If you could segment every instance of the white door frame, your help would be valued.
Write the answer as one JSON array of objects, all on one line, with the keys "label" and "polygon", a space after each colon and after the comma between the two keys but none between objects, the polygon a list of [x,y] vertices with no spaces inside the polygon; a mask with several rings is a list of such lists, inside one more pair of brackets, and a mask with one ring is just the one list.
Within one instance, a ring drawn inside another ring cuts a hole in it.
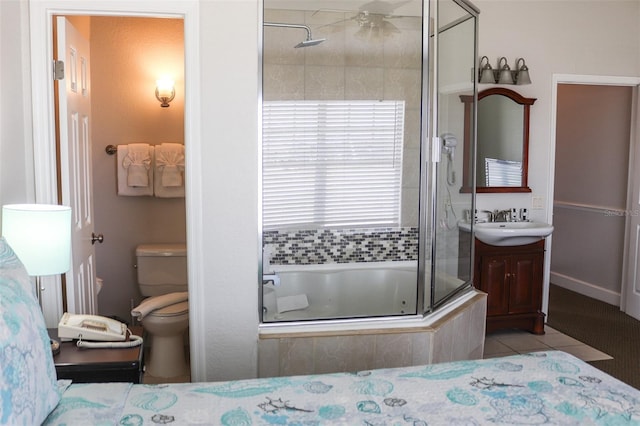
[{"label": "white door frame", "polygon": [[[194,382],[206,378],[206,370],[204,316],[205,310],[202,266],[204,262],[201,248],[204,239],[198,231],[202,229],[200,119],[199,2],[195,0],[124,1],[120,0],[30,0],[30,25],[33,131],[35,199],[37,203],[58,203],[57,176],[55,137],[56,126],[54,106],[54,86],[52,72],[53,44],[53,15],[89,15],[180,18],[184,20],[185,66],[185,162],[189,165],[185,169],[186,211],[190,305],[190,331],[191,375]],[[48,289],[44,294],[43,307],[49,328],[56,325],[62,310],[60,277],[44,277],[43,283]]]},{"label": "white door frame", "polygon": [[[640,86],[640,77],[585,75],[559,74],[553,74],[552,79],[552,90],[550,126],[550,146],[549,161],[552,166],[555,164],[557,117],[557,101],[558,85],[563,84],[606,85],[635,87]],[[629,217],[625,223],[625,235],[623,261],[623,272],[622,270],[623,284],[621,290],[621,309],[625,303],[628,250],[628,239]],[[551,167],[550,177],[547,190],[547,200],[554,200],[555,168]],[[633,117],[630,147],[631,153],[639,142],[635,130],[635,117]],[[550,266],[552,236],[550,235],[546,263]],[[553,207],[547,210],[547,223],[553,223]],[[549,292],[547,287],[544,292],[544,299],[543,304],[547,312]],[[631,166],[633,158],[630,158],[628,182],[631,182],[631,178],[633,171]],[[629,203],[629,197],[627,197],[627,206]],[[627,191],[630,192],[631,188],[630,186]],[[635,104],[632,109],[635,111]],[[634,101],[638,100],[634,96]]]}]

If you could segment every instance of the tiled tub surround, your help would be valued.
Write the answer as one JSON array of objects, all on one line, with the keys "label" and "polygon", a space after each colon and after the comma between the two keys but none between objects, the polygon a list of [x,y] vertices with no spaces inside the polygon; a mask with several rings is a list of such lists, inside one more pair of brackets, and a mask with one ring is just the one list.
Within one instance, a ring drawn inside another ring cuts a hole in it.
[{"label": "tiled tub surround", "polygon": [[418,260],[418,229],[414,227],[400,228],[350,229],[322,229],[275,231],[264,231],[263,236],[263,244],[271,252],[269,264],[290,265],[336,263],[351,263]]},{"label": "tiled tub surround", "polygon": [[353,371],[427,364],[466,359],[481,359],[483,355],[485,330],[486,294],[475,290],[469,292],[424,318],[401,319],[391,318],[353,322],[302,323],[271,326],[261,326],[259,337],[259,377],[268,377]]}]

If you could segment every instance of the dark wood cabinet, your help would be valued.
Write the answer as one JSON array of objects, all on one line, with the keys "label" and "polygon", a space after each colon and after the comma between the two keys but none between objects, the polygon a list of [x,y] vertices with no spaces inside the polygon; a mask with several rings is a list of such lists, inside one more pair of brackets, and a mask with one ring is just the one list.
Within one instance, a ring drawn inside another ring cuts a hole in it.
[{"label": "dark wood cabinet", "polygon": [[508,328],[517,328],[527,330],[535,334],[544,334],[544,314],[541,310],[542,306],[543,271],[544,255],[544,239],[532,244],[517,246],[492,246],[475,239],[474,283],[477,288],[487,293],[487,321],[486,328],[487,332]]}]

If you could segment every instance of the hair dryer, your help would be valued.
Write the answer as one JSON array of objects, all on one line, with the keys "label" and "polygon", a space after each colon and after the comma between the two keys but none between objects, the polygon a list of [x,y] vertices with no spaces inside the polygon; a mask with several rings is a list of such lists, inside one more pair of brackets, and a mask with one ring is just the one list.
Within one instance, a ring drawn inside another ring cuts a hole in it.
[{"label": "hair dryer", "polygon": [[453,163],[454,159],[455,149],[458,143],[457,138],[451,133],[443,133],[440,138],[442,142],[442,150],[447,156],[447,182],[450,186],[455,184],[455,172],[453,169]]},{"label": "hair dryer", "polygon": [[445,154],[447,154],[448,158],[452,161],[454,160],[455,149],[458,143],[457,138],[453,134],[449,133],[444,133],[446,134],[441,135],[442,145],[442,149]]}]

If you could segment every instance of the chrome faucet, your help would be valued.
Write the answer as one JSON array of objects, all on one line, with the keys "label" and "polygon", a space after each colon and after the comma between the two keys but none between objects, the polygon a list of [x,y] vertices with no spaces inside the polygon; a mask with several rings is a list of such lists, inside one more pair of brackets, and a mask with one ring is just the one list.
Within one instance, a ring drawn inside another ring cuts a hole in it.
[{"label": "chrome faucet", "polygon": [[494,221],[497,222],[506,222],[510,220],[511,218],[511,212],[510,208],[505,210],[499,210],[494,211]]},{"label": "chrome faucet", "polygon": [[494,222],[495,220],[495,212],[496,214],[497,210],[492,211],[488,210],[482,210],[483,213],[487,213],[487,218],[488,222]]},{"label": "chrome faucet", "polygon": [[262,282],[264,286],[265,285],[271,283],[275,286],[280,286],[280,278],[278,274],[276,273],[271,273],[269,274],[263,274]]},{"label": "chrome faucet", "polygon": [[498,209],[491,211],[487,210],[483,210],[482,213],[487,213],[489,222],[505,222],[510,221],[511,217],[511,211],[510,209],[500,210],[496,210]]}]

